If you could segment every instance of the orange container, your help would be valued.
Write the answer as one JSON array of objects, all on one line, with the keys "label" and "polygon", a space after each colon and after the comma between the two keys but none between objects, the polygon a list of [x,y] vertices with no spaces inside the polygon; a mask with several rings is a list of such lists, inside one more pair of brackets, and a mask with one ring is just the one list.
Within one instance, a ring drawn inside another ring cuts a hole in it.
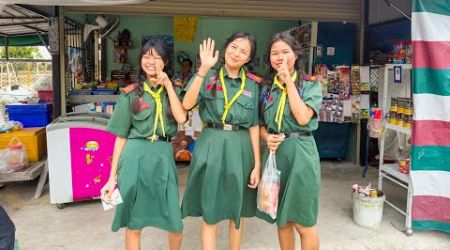
[{"label": "orange container", "polygon": [[45,127],[36,127],[34,128],[25,128],[19,131],[13,131],[5,133],[0,133],[0,149],[8,148],[9,143],[12,138],[17,137],[24,145],[27,152],[28,157],[28,161],[31,163],[36,162],[40,160],[47,155],[46,136],[46,132]]}]

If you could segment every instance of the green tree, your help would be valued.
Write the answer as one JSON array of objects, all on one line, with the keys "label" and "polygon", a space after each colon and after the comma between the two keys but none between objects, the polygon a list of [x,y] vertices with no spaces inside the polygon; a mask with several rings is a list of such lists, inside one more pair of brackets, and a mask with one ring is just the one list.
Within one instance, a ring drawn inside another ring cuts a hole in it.
[{"label": "green tree", "polygon": [[[9,54],[9,58],[28,59],[41,59],[44,57],[43,56],[40,52],[38,47],[32,46],[34,47],[8,47]],[[6,58],[6,50],[4,47],[0,47],[0,58]]]}]

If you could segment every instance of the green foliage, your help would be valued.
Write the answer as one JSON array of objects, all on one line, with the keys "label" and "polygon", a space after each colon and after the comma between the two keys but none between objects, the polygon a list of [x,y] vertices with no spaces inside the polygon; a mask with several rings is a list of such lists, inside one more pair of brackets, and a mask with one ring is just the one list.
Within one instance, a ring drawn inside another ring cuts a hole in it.
[{"label": "green foliage", "polygon": [[[26,59],[41,59],[44,57],[43,56],[40,52],[38,47],[32,46],[34,47],[8,47],[9,54],[9,58]],[[0,47],[0,58],[6,58],[6,52],[5,47]]]}]

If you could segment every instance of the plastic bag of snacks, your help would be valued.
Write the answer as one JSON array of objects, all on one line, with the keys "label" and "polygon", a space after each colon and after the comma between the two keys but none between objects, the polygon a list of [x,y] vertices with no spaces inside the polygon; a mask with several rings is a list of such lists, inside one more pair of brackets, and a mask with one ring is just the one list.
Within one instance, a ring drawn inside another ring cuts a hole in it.
[{"label": "plastic bag of snacks", "polygon": [[22,169],[27,166],[28,162],[27,151],[26,153],[25,147],[21,141],[16,137],[13,137],[9,142],[9,144],[6,152],[4,156],[8,167],[9,168],[14,171],[17,171]]},{"label": "plastic bag of snacks", "polygon": [[6,159],[6,153],[8,149],[7,148],[5,149],[0,149],[0,174],[3,173],[7,173],[14,172],[8,166]]},{"label": "plastic bag of snacks", "polygon": [[372,138],[379,138],[382,136],[384,127],[383,124],[382,116],[382,112],[381,108],[371,108],[370,111],[369,122],[368,120],[367,128],[369,132],[369,136]]},{"label": "plastic bag of snacks", "polygon": [[274,219],[277,217],[278,199],[279,192],[280,188],[280,172],[281,171],[277,170],[275,154],[274,152],[270,152],[269,156],[266,163],[258,189],[257,196],[257,208],[261,211],[269,215]]},{"label": "plastic bag of snacks", "polygon": [[410,166],[410,159],[411,158],[407,157],[402,156],[404,157],[399,157],[398,160],[399,167],[399,171],[404,174],[409,174]]}]

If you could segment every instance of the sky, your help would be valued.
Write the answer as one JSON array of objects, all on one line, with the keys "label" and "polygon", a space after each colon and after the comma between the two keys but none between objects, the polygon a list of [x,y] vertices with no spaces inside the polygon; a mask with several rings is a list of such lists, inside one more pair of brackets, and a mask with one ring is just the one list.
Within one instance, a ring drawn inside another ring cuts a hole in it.
[{"label": "sky", "polygon": [[44,59],[51,59],[51,56],[47,49],[43,46],[38,46],[39,48],[40,53],[42,54]]}]

